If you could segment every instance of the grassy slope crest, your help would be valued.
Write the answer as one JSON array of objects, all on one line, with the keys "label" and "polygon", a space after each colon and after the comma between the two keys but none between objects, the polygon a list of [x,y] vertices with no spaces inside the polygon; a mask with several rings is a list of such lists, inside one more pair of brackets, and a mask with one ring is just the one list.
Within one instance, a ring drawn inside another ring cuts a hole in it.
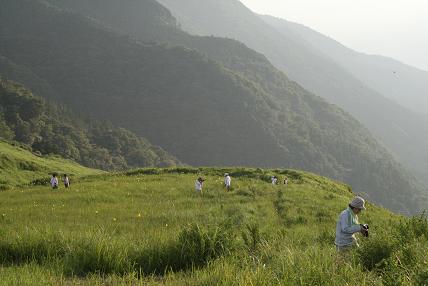
[{"label": "grassy slope crest", "polygon": [[49,178],[51,173],[57,173],[61,175],[66,173],[73,177],[90,175],[102,173],[102,171],[84,167],[70,160],[63,159],[58,156],[42,156],[31,153],[31,151],[21,148],[18,143],[17,146],[12,145],[9,143],[0,139],[0,188],[7,189],[16,186],[16,185],[27,184],[35,180]]}]

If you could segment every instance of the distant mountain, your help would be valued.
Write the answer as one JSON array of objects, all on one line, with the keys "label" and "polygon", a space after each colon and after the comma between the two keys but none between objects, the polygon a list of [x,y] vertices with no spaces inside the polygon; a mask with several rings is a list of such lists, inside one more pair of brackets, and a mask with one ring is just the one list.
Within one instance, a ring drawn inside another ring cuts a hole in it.
[{"label": "distant mountain", "polygon": [[[132,26],[143,17],[134,17],[126,11],[142,9],[149,14],[153,1],[122,1],[120,10],[114,1],[93,2],[98,11],[89,18],[77,16],[75,11],[92,11],[85,5],[83,10],[72,9],[72,13],[47,5],[40,1],[10,0],[3,2],[6,13],[0,15],[0,54],[16,67],[23,67],[46,83],[55,91],[53,97],[79,113],[87,114],[94,118],[112,120],[115,125],[123,126],[161,146],[184,162],[197,166],[204,165],[291,167],[310,170],[345,181],[353,185],[355,191],[369,194],[372,199],[396,211],[415,212],[420,207],[421,189],[406,172],[370,135],[359,123],[346,113],[308,92],[278,71],[261,55],[232,40],[205,37],[193,38],[179,30],[172,20],[166,20],[165,33],[158,30],[145,32],[143,37],[138,30],[158,25],[132,27],[134,32],[126,30],[128,24]],[[161,37],[168,41],[164,44],[142,43],[146,39],[156,40]],[[49,1],[57,7],[64,1]],[[107,19],[115,15],[119,18],[109,23]],[[119,21],[126,15],[127,22]],[[183,48],[176,43],[185,43]],[[158,5],[157,9],[165,9]]]},{"label": "distant mountain", "polygon": [[[182,28],[189,32],[201,35],[210,35],[233,38],[242,42],[252,49],[262,53],[278,68],[286,73],[291,79],[296,81],[310,91],[324,98],[349,112],[369,129],[376,138],[401,162],[428,185],[428,127],[428,118],[407,109],[396,103],[365,83],[363,78],[357,78],[352,71],[318,48],[318,44],[314,44],[306,40],[292,29],[276,29],[248,9],[237,0],[206,0],[202,2],[197,0],[158,0],[168,8],[178,20]],[[383,90],[379,85],[388,85],[388,77],[376,76],[383,79],[376,85],[378,90]],[[378,68],[367,73],[371,77]],[[419,86],[423,81],[415,79]],[[411,80],[405,86],[412,86]],[[402,68],[396,71],[401,72]]]},{"label": "distant mountain", "polygon": [[107,122],[89,121],[83,120],[62,106],[53,104],[33,95],[26,89],[17,83],[0,79],[0,137],[9,140],[13,140],[27,145],[35,152],[58,155],[64,158],[74,160],[86,166],[108,170],[121,170],[135,167],[170,166],[179,164],[178,160],[168,154],[159,147],[152,146],[149,142],[122,128],[116,128]]},{"label": "distant mountain", "polygon": [[428,115],[428,72],[411,67],[389,58],[378,56],[371,56],[356,52],[342,45],[334,40],[304,26],[284,20],[268,16],[260,16],[264,20],[286,36],[291,37],[305,41],[351,73],[366,85],[383,95],[414,111],[410,111],[385,101],[367,101],[367,106],[372,105],[379,109],[377,115],[381,118],[382,126],[388,118],[392,129],[381,130],[381,126],[378,126],[379,134],[383,139],[384,143],[396,156],[403,163],[424,182],[428,184],[428,116],[419,113],[424,112]]},{"label": "distant mountain", "polygon": [[377,55],[369,55],[357,52],[344,46],[336,41],[303,25],[270,16],[259,16],[265,21],[285,35],[295,34],[315,47],[331,59],[343,67],[364,83],[386,97],[391,99],[403,106],[416,112],[428,114],[428,71],[421,70],[402,63],[396,60],[390,58]]}]

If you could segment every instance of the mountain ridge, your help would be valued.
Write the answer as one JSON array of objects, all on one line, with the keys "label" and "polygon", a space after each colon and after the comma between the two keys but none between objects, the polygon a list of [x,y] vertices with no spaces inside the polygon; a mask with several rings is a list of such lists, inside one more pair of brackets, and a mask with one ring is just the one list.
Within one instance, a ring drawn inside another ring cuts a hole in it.
[{"label": "mountain ridge", "polygon": [[[400,71],[404,69],[408,69],[407,76],[403,74],[408,81],[406,86],[412,86],[411,82],[417,82],[422,75],[420,74],[411,79],[411,73],[415,74],[413,67],[403,65],[392,59],[373,55],[365,55],[354,51],[348,48],[332,39],[325,36],[299,24],[292,23],[282,19],[274,18],[266,16],[262,18],[280,31],[286,31],[287,34],[294,33],[297,37],[301,37],[303,41],[307,41],[309,45],[315,46],[328,57],[349,70],[357,77],[362,78],[363,82],[385,95],[394,94],[405,94],[404,89],[394,82],[402,75]],[[400,161],[415,174],[422,181],[427,184],[428,153],[425,147],[428,143],[428,117],[411,110],[410,106],[401,100],[395,100],[398,104],[392,104],[386,101],[376,103],[375,106],[382,106],[389,111],[389,115],[384,112],[379,112],[380,117],[389,118],[391,125],[391,129],[394,133],[382,131],[382,126],[376,127],[378,133],[383,139],[384,144],[395,156]],[[408,88],[408,90],[420,90],[412,92],[406,92],[406,95],[412,96],[412,94],[424,94],[424,87],[428,93],[428,84],[423,87],[417,87],[421,84],[420,80],[413,88]],[[393,78],[381,84],[377,83],[379,78],[385,77],[386,74],[390,74]],[[420,110],[424,110],[424,106],[428,106],[428,100],[426,104],[419,102]],[[428,72],[423,72],[428,80]],[[389,100],[394,100],[394,96],[389,96]],[[354,67],[362,66],[361,70]],[[393,66],[387,68],[388,63]],[[382,63],[384,58],[387,63]]]},{"label": "mountain ridge", "polygon": [[[262,53],[279,69],[285,72],[291,79],[296,81],[308,90],[347,111],[367,127],[372,133],[395,157],[400,162],[417,175],[418,179],[428,185],[428,151],[425,147],[428,143],[428,117],[414,113],[368,86],[349,71],[313,45],[295,33],[284,33],[274,27],[252,12],[237,0],[207,1],[201,6],[199,1],[193,0],[174,1],[170,0],[160,0],[159,2],[166,6],[178,20],[182,20],[182,28],[192,31],[192,27],[198,27],[199,34],[233,38],[242,42],[250,48]],[[405,129],[409,137],[402,136]]]},{"label": "mountain ridge", "polygon": [[393,58],[381,55],[362,53],[349,48],[335,40],[303,25],[291,22],[286,20],[265,15],[260,15],[261,18],[279,30],[286,29],[298,35],[313,46],[315,46],[326,55],[353,73],[353,75],[360,79],[366,84],[388,98],[409,109],[419,113],[427,113],[428,99],[424,95],[428,93],[428,87],[425,83],[428,79],[428,71],[407,64]]}]

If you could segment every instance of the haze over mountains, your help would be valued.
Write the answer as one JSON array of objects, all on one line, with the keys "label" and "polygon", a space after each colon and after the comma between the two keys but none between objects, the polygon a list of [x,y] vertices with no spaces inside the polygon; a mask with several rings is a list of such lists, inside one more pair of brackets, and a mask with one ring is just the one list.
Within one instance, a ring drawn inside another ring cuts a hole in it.
[{"label": "haze over mountains", "polygon": [[[411,111],[403,106],[418,106],[426,103],[426,73],[392,61],[393,69],[386,74],[382,71],[389,66],[375,57],[374,63],[362,64],[371,57],[363,57],[362,63],[354,64],[349,60],[349,56],[343,59],[343,48],[339,48],[340,52],[336,52],[338,44],[327,41],[329,46],[333,45],[336,49],[328,49],[325,38],[319,43],[308,35],[313,33],[304,32],[301,36],[295,27],[288,27],[284,21],[274,27],[271,22],[268,23],[248,9],[237,0],[207,0],[202,3],[196,0],[160,0],[177,18],[184,30],[200,35],[212,35],[237,39],[253,49],[264,54],[278,68],[307,89],[348,111],[367,127],[378,140],[401,162],[422,180],[428,184],[428,116]],[[398,99],[406,104],[402,106],[390,99]],[[417,111],[426,110],[427,105],[422,105]],[[400,81],[389,79],[400,76]],[[389,96],[391,90],[395,91]]]},{"label": "haze over mountains", "polygon": [[366,85],[372,88],[384,96],[415,112],[428,115],[428,72],[402,63],[394,59],[377,55],[369,55],[357,52],[344,46],[338,42],[311,29],[302,25],[266,15],[262,15],[261,18],[286,36],[294,33],[296,37],[300,37],[302,41],[306,41],[334,61],[349,71]]},{"label": "haze over mountains", "polygon": [[[0,59],[9,65],[0,65],[0,75],[25,84],[37,94],[66,105],[73,110],[96,119],[106,119],[137,134],[160,146],[183,162],[194,165],[238,165],[268,167],[289,167],[306,169],[347,182],[353,186],[356,192],[368,194],[371,199],[397,211],[415,212],[422,207],[422,189],[400,164],[396,162],[362,125],[347,113],[305,90],[277,69],[262,55],[233,40],[211,37],[194,37],[180,30],[170,12],[156,2],[151,0],[131,1],[96,0],[86,1],[52,0],[48,1],[2,0],[0,14]],[[290,64],[296,60],[290,57]]]}]

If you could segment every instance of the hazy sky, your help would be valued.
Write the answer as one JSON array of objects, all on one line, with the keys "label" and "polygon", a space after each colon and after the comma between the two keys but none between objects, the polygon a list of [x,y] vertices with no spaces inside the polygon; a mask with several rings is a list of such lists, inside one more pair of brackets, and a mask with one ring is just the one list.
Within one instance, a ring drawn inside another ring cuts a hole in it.
[{"label": "hazy sky", "polygon": [[378,54],[392,57],[403,62],[428,71],[428,0],[239,0],[253,11],[282,18],[305,25],[331,37],[354,50],[371,54]]}]

